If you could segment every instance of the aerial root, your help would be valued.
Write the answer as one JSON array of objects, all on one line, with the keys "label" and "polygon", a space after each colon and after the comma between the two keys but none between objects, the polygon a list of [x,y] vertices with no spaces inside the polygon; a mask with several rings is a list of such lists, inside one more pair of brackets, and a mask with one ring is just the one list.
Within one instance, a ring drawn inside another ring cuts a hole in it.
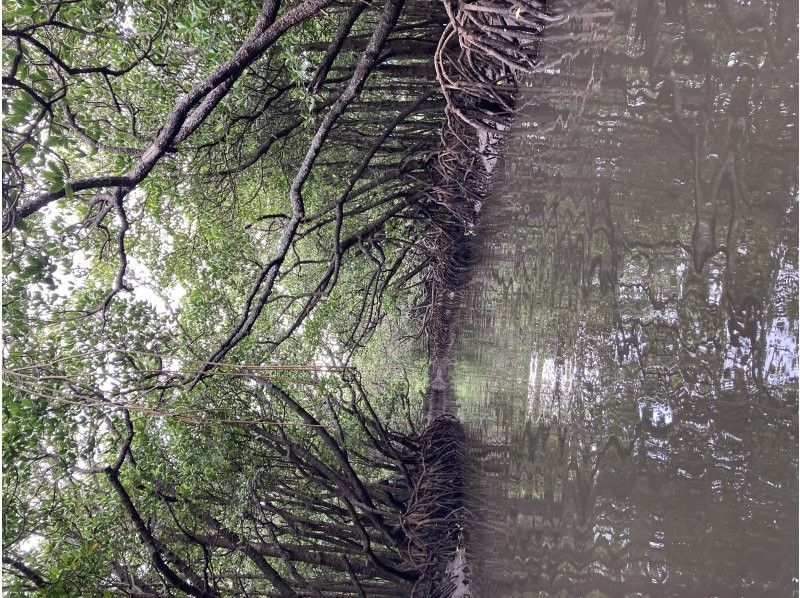
[{"label": "aerial root", "polygon": [[464,431],[459,421],[451,416],[445,415],[437,418],[428,425],[419,440],[421,458],[416,470],[413,489],[406,511],[401,518],[401,526],[408,540],[407,560],[422,574],[411,593],[415,596],[450,596],[455,586],[456,580],[452,565],[457,549],[465,546],[469,513],[465,479],[467,468]]}]

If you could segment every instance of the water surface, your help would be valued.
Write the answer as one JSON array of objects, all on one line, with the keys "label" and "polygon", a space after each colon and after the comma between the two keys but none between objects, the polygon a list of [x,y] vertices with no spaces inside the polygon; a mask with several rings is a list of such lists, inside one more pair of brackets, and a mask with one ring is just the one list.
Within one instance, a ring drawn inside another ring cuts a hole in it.
[{"label": "water surface", "polygon": [[489,498],[474,566],[477,596],[796,596],[798,570],[797,277],[797,0],[692,2],[642,0],[635,2],[552,4],[563,20],[546,31],[539,72],[529,79],[519,100],[520,110],[494,174],[493,192],[484,206],[475,268],[461,322],[456,373],[460,416],[473,437],[481,441],[480,476]]}]

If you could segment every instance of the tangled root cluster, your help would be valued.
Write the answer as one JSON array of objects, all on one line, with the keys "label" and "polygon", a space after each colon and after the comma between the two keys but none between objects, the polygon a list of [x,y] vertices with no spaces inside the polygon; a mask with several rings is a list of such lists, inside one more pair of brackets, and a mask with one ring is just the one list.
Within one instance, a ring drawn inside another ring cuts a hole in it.
[{"label": "tangled root cluster", "polygon": [[473,207],[479,208],[505,132],[513,119],[521,76],[532,72],[536,65],[542,29],[554,19],[545,9],[545,2],[537,0],[479,0],[471,3],[445,2],[449,21],[440,40],[434,59],[437,75],[445,100],[445,123],[443,128],[437,170],[443,184],[433,191],[440,203],[450,205],[466,200]]},{"label": "tangled root cluster", "polygon": [[[425,328],[430,344],[429,350],[432,362],[431,379],[435,380],[439,372],[446,380],[448,371],[444,363],[450,356],[453,338],[453,323],[460,304],[460,294],[467,279],[472,243],[482,206],[485,202],[491,176],[506,134],[514,117],[521,78],[535,69],[542,28],[553,19],[541,0],[477,0],[467,3],[445,0],[448,21],[434,56],[437,77],[445,102],[445,117],[433,171],[433,185],[427,190],[429,219],[434,224],[426,239],[427,251],[432,259],[426,273],[426,311]],[[447,410],[428,410],[436,416]]]},{"label": "tangled root cluster", "polygon": [[433,59],[445,102],[445,117],[427,207],[432,229],[426,236],[427,252],[432,257],[425,274],[426,298],[425,330],[429,341],[430,379],[426,401],[427,429],[418,439],[420,454],[411,497],[400,523],[408,540],[408,563],[422,574],[411,593],[416,596],[453,596],[458,586],[464,587],[469,506],[480,503],[467,495],[468,463],[464,430],[456,418],[453,397],[453,359],[461,297],[470,277],[475,229],[503,141],[513,119],[521,77],[534,71],[541,31],[552,19],[541,0],[478,0],[468,3],[445,0],[448,21]]},{"label": "tangled root cluster", "polygon": [[406,511],[401,519],[401,525],[409,542],[407,558],[422,575],[412,591],[412,596],[451,596],[458,582],[459,572],[453,565],[457,549],[464,548],[466,541],[468,513],[468,502],[466,492],[467,461],[465,450],[465,435],[461,424],[455,417],[445,415],[439,417],[430,423],[420,438],[421,458],[414,476],[414,488]]}]

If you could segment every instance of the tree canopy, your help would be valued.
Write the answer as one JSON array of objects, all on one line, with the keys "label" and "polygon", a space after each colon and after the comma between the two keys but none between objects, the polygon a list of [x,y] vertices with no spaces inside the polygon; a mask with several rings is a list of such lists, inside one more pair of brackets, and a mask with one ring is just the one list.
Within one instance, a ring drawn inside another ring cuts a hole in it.
[{"label": "tree canopy", "polygon": [[420,467],[422,362],[393,357],[398,347],[429,335],[435,356],[452,341],[447,323],[458,281],[450,276],[468,257],[466,246],[503,128],[511,115],[518,73],[532,66],[538,33],[548,18],[539,2],[481,2],[460,6],[401,0],[342,2],[327,0],[252,3],[65,0],[9,0],[3,13],[4,451],[3,563],[9,592],[29,590],[48,595],[392,595],[424,578],[426,564],[405,517]]}]

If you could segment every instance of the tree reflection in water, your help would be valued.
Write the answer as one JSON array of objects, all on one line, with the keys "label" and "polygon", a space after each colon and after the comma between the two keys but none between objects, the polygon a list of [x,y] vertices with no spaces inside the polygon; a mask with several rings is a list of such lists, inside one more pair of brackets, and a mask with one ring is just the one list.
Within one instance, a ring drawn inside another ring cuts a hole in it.
[{"label": "tree reflection in water", "polygon": [[621,2],[554,2],[552,11],[564,18],[545,32],[539,68],[519,98],[520,111],[495,174],[495,194],[485,212],[479,254],[461,326],[457,367],[460,414],[475,440],[487,500],[475,568],[476,595],[735,596],[797,596],[797,329],[797,5],[796,0]]}]

